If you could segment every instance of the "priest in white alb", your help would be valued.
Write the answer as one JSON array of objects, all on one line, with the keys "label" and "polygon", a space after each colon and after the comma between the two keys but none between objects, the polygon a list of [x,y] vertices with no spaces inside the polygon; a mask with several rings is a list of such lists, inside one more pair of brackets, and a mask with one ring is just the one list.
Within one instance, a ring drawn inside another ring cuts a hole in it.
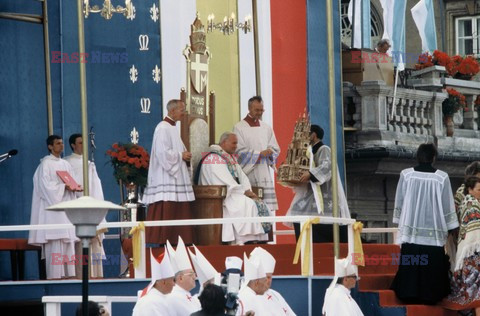
[{"label": "priest in white alb", "polygon": [[269,315],[273,316],[280,315],[293,316],[297,316],[293,311],[280,293],[276,291],[271,288],[273,272],[274,272],[276,261],[274,257],[266,250],[260,247],[256,247],[250,254],[250,260],[258,258],[262,265],[266,274],[267,281],[267,285],[268,289],[261,297],[268,308]]},{"label": "priest in white alb", "polygon": [[[191,219],[192,215],[189,203],[195,199],[190,177],[189,166],[192,154],[187,151],[182,141],[176,124],[185,114],[185,104],[180,100],[170,100],[167,105],[168,113],[164,120],[157,125],[153,138],[148,175],[148,182],[141,202],[148,204],[147,221],[162,220],[172,220]],[[163,227],[146,227],[145,235],[147,246],[156,247],[166,243],[167,239],[175,242],[178,236],[182,236],[183,240],[188,244],[193,244],[193,226],[169,226]]]},{"label": "priest in white alb", "polygon": [[175,285],[172,290],[171,294],[168,295],[167,302],[174,312],[174,316],[188,316],[197,311],[201,310],[201,305],[198,297],[191,294],[190,292],[195,286],[196,274],[193,269],[189,259],[185,245],[181,237],[179,235],[176,250],[174,250],[167,239],[167,248],[175,275]]},{"label": "priest in white alb", "polygon": [[329,287],[326,291],[322,313],[323,316],[362,316],[364,315],[357,303],[351,296],[351,289],[355,287],[358,276],[358,268],[354,265],[346,258],[344,259],[335,259],[335,275],[333,280]]},{"label": "priest in white alb", "polygon": [[167,301],[167,295],[172,291],[174,284],[174,274],[166,248],[164,252],[156,258],[151,252],[151,282],[141,293],[139,299],[134,307],[132,316],[173,316],[175,313]]},{"label": "priest in white alb", "polygon": [[[223,205],[223,218],[243,217],[247,218],[258,217],[259,214],[268,216],[270,213],[266,204],[258,200],[258,197],[251,191],[251,187],[249,179],[245,174],[236,160],[234,155],[237,147],[237,136],[231,132],[225,132],[220,138],[219,145],[214,145],[210,146],[210,153],[204,156],[199,165],[197,171],[198,184],[203,185],[227,185],[227,193]],[[222,241],[238,244],[243,244],[250,241],[266,241],[268,237],[261,223],[246,223],[238,220],[234,223],[222,225]]]},{"label": "priest in white alb", "polygon": [[[58,203],[75,199],[75,188],[63,182],[56,171],[67,171],[71,176],[74,172],[70,164],[60,157],[64,147],[61,137],[56,135],[52,135],[47,138],[47,147],[50,153],[42,159],[40,164],[37,168],[33,177],[33,189],[31,215],[30,225],[45,224],[71,224],[64,211],[51,211],[45,209]],[[28,243],[34,245],[42,247],[42,257],[46,263],[46,271],[47,279],[55,279],[75,277],[75,268],[73,262],[73,257],[75,253],[74,244],[77,240],[74,227],[69,228],[46,230],[30,230]]]},{"label": "priest in white alb", "polygon": [[237,152],[242,169],[248,177],[252,186],[258,186],[263,188],[263,199],[273,213],[278,209],[278,207],[273,178],[272,171],[276,169],[276,161],[280,152],[280,148],[277,142],[273,129],[267,124],[261,120],[264,112],[263,99],[259,96],[254,96],[248,100],[248,108],[249,112],[246,117],[235,125],[233,131],[238,136],[238,145]]},{"label": "priest in white alb", "polygon": [[[90,241],[90,256],[89,265],[90,277],[95,278],[99,278],[103,277],[103,263],[102,259],[105,259],[105,254],[103,246],[104,233],[108,230],[104,228],[97,231],[97,236]],[[63,158],[69,162],[73,169],[73,173],[72,176],[78,184],[83,185],[83,139],[81,134],[72,134],[69,138],[69,145],[72,150],[72,154]],[[89,195],[98,200],[104,200],[102,185],[97,173],[95,164],[90,160],[88,161],[89,183]],[[82,247],[80,242],[75,243],[75,251],[77,256],[82,256]],[[80,264],[75,265],[77,278],[81,278],[82,268]],[[83,192],[76,192],[76,196],[79,197],[83,196]],[[105,218],[101,221],[105,223]]]}]

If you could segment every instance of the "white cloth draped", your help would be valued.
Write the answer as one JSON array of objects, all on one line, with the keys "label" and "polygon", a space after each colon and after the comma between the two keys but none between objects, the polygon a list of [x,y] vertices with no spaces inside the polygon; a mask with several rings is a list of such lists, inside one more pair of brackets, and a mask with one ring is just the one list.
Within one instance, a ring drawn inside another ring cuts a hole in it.
[{"label": "white cloth draped", "polygon": [[454,204],[454,200],[449,178],[446,172],[438,170],[434,173],[416,171],[412,168],[408,168],[401,172],[396,192],[394,213],[393,216],[393,223],[398,223],[399,233],[398,232],[396,243],[400,244],[405,243],[412,243],[421,245],[440,246],[444,246],[447,240],[448,230],[451,230],[459,226]]},{"label": "white cloth draped", "polygon": [[[97,236],[91,240],[90,247],[90,265],[91,277],[103,277],[103,264],[102,259],[106,258],[102,243],[105,237],[102,229],[102,233],[97,231]],[[89,195],[98,200],[104,200],[103,191],[101,181],[97,173],[95,164],[88,160],[89,184]],[[72,154],[64,158],[72,166],[73,172],[72,176],[78,184],[83,185],[83,157],[73,152]],[[81,246],[76,246],[76,255],[82,255]],[[81,266],[77,265],[77,276],[81,276]],[[79,197],[83,196],[83,192],[76,192],[76,196]],[[106,223],[105,217],[101,223]]]},{"label": "white cloth draped", "polygon": [[[33,189],[31,215],[30,225],[45,224],[71,224],[64,211],[50,211],[45,208],[61,202],[75,199],[75,194],[65,189],[65,185],[55,171],[68,171],[72,176],[73,172],[70,164],[64,160],[51,155],[44,157],[35,172],[33,179]],[[45,250],[56,252],[61,251],[60,254],[70,260],[74,254],[74,242],[77,240],[74,227],[67,229],[39,230],[30,230],[28,243],[33,245],[42,246],[44,256],[49,256]],[[70,272],[50,267],[52,263],[52,258],[46,258],[47,274],[48,279],[65,277],[74,275]],[[53,241],[61,241],[61,246],[57,243],[50,245],[46,250],[45,245]]]},{"label": "white cloth draped", "polygon": [[[238,144],[237,153],[239,156],[239,162],[243,170],[250,180],[251,185],[263,187],[264,193],[263,199],[272,211],[276,211],[278,207],[273,178],[271,169],[275,170],[275,164],[280,152],[280,148],[277,142],[273,129],[267,124],[261,121],[259,127],[251,127],[244,119],[235,125],[233,131],[238,136]],[[256,163],[260,152],[267,149],[271,149],[274,153],[274,162],[267,159],[263,159]]]},{"label": "white cloth draped", "polygon": [[148,183],[142,199],[143,203],[147,204],[151,204],[158,201],[175,201],[180,202],[191,201],[195,200],[191,182],[189,170],[186,163],[182,159],[182,154],[186,149],[182,141],[177,128],[165,121],[161,121],[157,126],[154,133],[150,158],[150,164],[148,174]]},{"label": "white cloth draped", "polygon": [[190,292],[185,290],[179,286],[175,285],[172,290],[172,291],[167,297],[167,302],[171,309],[172,309],[173,313],[172,315],[181,316],[189,316],[193,313],[197,311],[201,310],[201,306],[197,296],[192,296]]},{"label": "white cloth draped", "polygon": [[[333,216],[332,190],[331,171],[331,149],[327,146],[323,144],[314,155],[315,167],[311,168],[310,173],[319,181],[300,184],[292,188],[295,194],[289,209],[286,215],[317,215],[323,212],[324,216]],[[348,205],[339,174],[337,173],[337,183],[339,214],[340,218],[351,218]],[[320,186],[323,200],[323,203],[317,203],[313,190],[317,190],[316,186]],[[323,206],[323,210],[319,209]]]},{"label": "white cloth draped", "polygon": [[350,290],[344,286],[340,284],[334,284],[336,285],[332,288],[327,289],[324,302],[322,314],[326,316],[362,316],[364,315],[358,305],[355,301],[350,294]]},{"label": "white cloth draped", "polygon": [[[248,178],[237,163],[235,166],[237,175],[240,183],[237,183],[228,169],[227,165],[221,157],[216,154],[212,153],[205,160],[201,167],[199,182],[200,185],[227,185],[227,194],[223,206],[223,218],[240,217],[258,217],[258,210],[255,202],[244,194],[246,190],[251,190],[251,186]],[[223,224],[222,229],[222,242],[228,242],[235,241],[238,243],[242,243],[253,240],[268,240],[268,235],[264,231],[260,223],[247,223],[238,222],[230,224]],[[221,147],[217,145],[213,145],[209,148],[216,151],[222,151]]]},{"label": "white cloth draped", "polygon": [[172,308],[167,301],[167,295],[163,294],[155,288],[151,288],[146,295],[140,298],[137,302],[133,310],[132,316],[172,316],[176,315]]},{"label": "white cloth draped", "polygon": [[285,300],[281,294],[276,291],[272,289],[268,289],[261,297],[265,304],[269,313],[268,315],[274,316],[281,315],[292,316],[296,316],[296,315]]}]

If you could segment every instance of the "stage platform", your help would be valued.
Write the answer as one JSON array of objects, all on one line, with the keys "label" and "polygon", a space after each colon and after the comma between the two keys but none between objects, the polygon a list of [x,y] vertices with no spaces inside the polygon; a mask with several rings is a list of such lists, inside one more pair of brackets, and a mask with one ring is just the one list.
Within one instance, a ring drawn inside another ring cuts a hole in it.
[{"label": "stage platform", "polygon": [[[438,306],[406,305],[397,299],[389,287],[397,269],[394,258],[399,254],[399,247],[395,245],[367,244],[363,247],[367,258],[367,265],[359,269],[361,279],[352,293],[365,315],[396,316],[454,316],[457,312]],[[295,250],[295,244],[284,244],[282,245],[260,245],[273,254],[277,260],[275,275],[273,280],[272,287],[283,295],[294,311],[300,316],[321,315],[325,291],[331,281],[333,274],[333,244],[314,244],[314,276],[308,277],[300,277],[300,265],[294,265],[292,261]],[[44,296],[73,295],[81,295],[81,280],[66,280],[64,281],[8,281],[0,282],[0,308],[2,315],[44,315],[40,299]],[[148,283],[149,279],[104,279],[89,281],[89,295],[124,296],[136,296],[137,291],[144,288]],[[244,246],[210,246],[198,247],[219,271],[223,271],[225,256],[236,256],[243,257],[243,252],[249,253],[256,245]],[[122,316],[131,315],[134,303],[114,303],[112,307],[112,316]],[[62,305],[62,315],[74,315],[74,311],[78,303],[67,303]],[[341,256],[346,256],[347,250],[347,244],[341,244]]]}]

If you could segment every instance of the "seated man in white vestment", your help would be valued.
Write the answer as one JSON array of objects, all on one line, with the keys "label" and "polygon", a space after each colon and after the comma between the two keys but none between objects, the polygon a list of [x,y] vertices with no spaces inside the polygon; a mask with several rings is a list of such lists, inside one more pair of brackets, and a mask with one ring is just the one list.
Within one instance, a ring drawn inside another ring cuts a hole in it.
[{"label": "seated man in white vestment", "polygon": [[[58,175],[56,171],[67,171],[70,175],[74,172],[70,164],[61,158],[64,147],[61,137],[56,135],[52,135],[47,138],[47,145],[50,155],[45,156],[37,168],[33,177],[33,189],[31,215],[30,225],[45,224],[71,224],[64,211],[49,211],[46,208],[64,201],[75,200],[75,189],[64,183]],[[47,279],[57,279],[71,277],[75,277],[75,270],[73,262],[75,253],[74,248],[74,244],[77,240],[74,227],[66,229],[42,230],[30,230],[28,243],[42,247],[42,259],[46,259],[46,271]]]},{"label": "seated man in white vestment", "polygon": [[294,316],[296,315],[293,311],[280,293],[272,289],[271,288],[273,272],[274,272],[276,261],[274,257],[270,253],[264,249],[260,247],[256,247],[250,254],[250,260],[254,260],[257,258],[261,262],[263,267],[266,274],[267,282],[267,291],[262,295],[262,299],[263,299],[268,308],[269,314],[273,316],[280,315]]},{"label": "seated man in white vestment", "polygon": [[268,288],[267,277],[263,267],[263,265],[259,257],[248,258],[244,252],[244,284],[238,294],[238,306],[236,315],[241,316],[248,315],[249,312],[253,312],[257,316],[271,315],[266,302],[263,297]]},{"label": "seated man in white vestment", "polygon": [[175,251],[167,239],[167,248],[175,275],[174,281],[176,282],[171,294],[167,297],[167,301],[176,316],[189,316],[202,308],[197,296],[193,296],[190,292],[195,286],[196,274],[193,269],[189,259],[185,245],[181,237],[179,236],[176,250]]},{"label": "seated man in white vestment", "polygon": [[323,316],[362,316],[364,315],[356,302],[350,295],[351,289],[355,287],[358,276],[358,268],[347,259],[335,259],[335,276],[330,286],[326,291],[323,308],[322,312]]},{"label": "seated man in white vestment", "polygon": [[[270,213],[267,205],[258,199],[258,198],[251,190],[250,181],[238,163],[234,155],[236,150],[238,141],[236,134],[229,132],[225,132],[220,138],[219,145],[210,145],[210,153],[204,156],[197,169],[198,180],[198,184],[203,185],[227,185],[227,194],[223,206],[223,218],[242,217],[256,217],[260,214],[267,217]],[[265,241],[269,239],[262,223],[245,223],[240,221],[232,224],[223,224],[222,229],[222,242],[232,242],[236,244],[243,244],[250,241]],[[268,233],[268,223],[266,227]]]},{"label": "seated man in white vestment", "polygon": [[166,248],[164,252],[156,258],[151,252],[151,282],[142,292],[139,299],[134,307],[132,316],[173,316],[175,314],[171,307],[167,302],[167,295],[172,291],[174,284],[174,273]]},{"label": "seated man in white vestment", "polygon": [[[102,259],[106,258],[102,243],[104,238],[104,234],[107,230],[105,228],[97,231],[97,236],[90,241],[90,256],[89,265],[90,277],[95,278],[99,278],[103,277],[103,264]],[[69,138],[69,145],[72,150],[72,154],[63,158],[70,163],[73,169],[73,173],[72,176],[78,184],[83,185],[83,139],[81,134],[72,134]],[[88,161],[89,183],[89,195],[98,200],[104,200],[102,185],[97,173],[95,164],[90,160]],[[80,242],[75,243],[75,252],[79,259],[82,255],[82,247]],[[81,278],[82,268],[81,264],[76,264],[76,274],[77,278]],[[83,196],[83,192],[76,192],[76,196],[79,197]],[[101,222],[105,222],[104,218]]]}]

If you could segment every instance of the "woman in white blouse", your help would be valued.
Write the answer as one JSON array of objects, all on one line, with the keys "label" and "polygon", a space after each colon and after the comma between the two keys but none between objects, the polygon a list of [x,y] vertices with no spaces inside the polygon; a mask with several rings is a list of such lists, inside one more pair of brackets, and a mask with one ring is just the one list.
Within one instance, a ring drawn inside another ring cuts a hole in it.
[{"label": "woman in white blouse", "polygon": [[404,169],[401,173],[396,192],[393,223],[398,223],[399,231],[396,242],[401,245],[401,256],[399,262],[399,268],[391,287],[395,292],[398,298],[408,303],[435,304],[450,293],[450,288],[448,275],[449,267],[449,261],[444,249],[449,231],[453,230],[458,227],[458,223],[450,181],[447,173],[436,169],[432,166],[437,155],[436,147],[432,144],[421,144],[417,151],[417,157],[418,165],[413,168]]}]

